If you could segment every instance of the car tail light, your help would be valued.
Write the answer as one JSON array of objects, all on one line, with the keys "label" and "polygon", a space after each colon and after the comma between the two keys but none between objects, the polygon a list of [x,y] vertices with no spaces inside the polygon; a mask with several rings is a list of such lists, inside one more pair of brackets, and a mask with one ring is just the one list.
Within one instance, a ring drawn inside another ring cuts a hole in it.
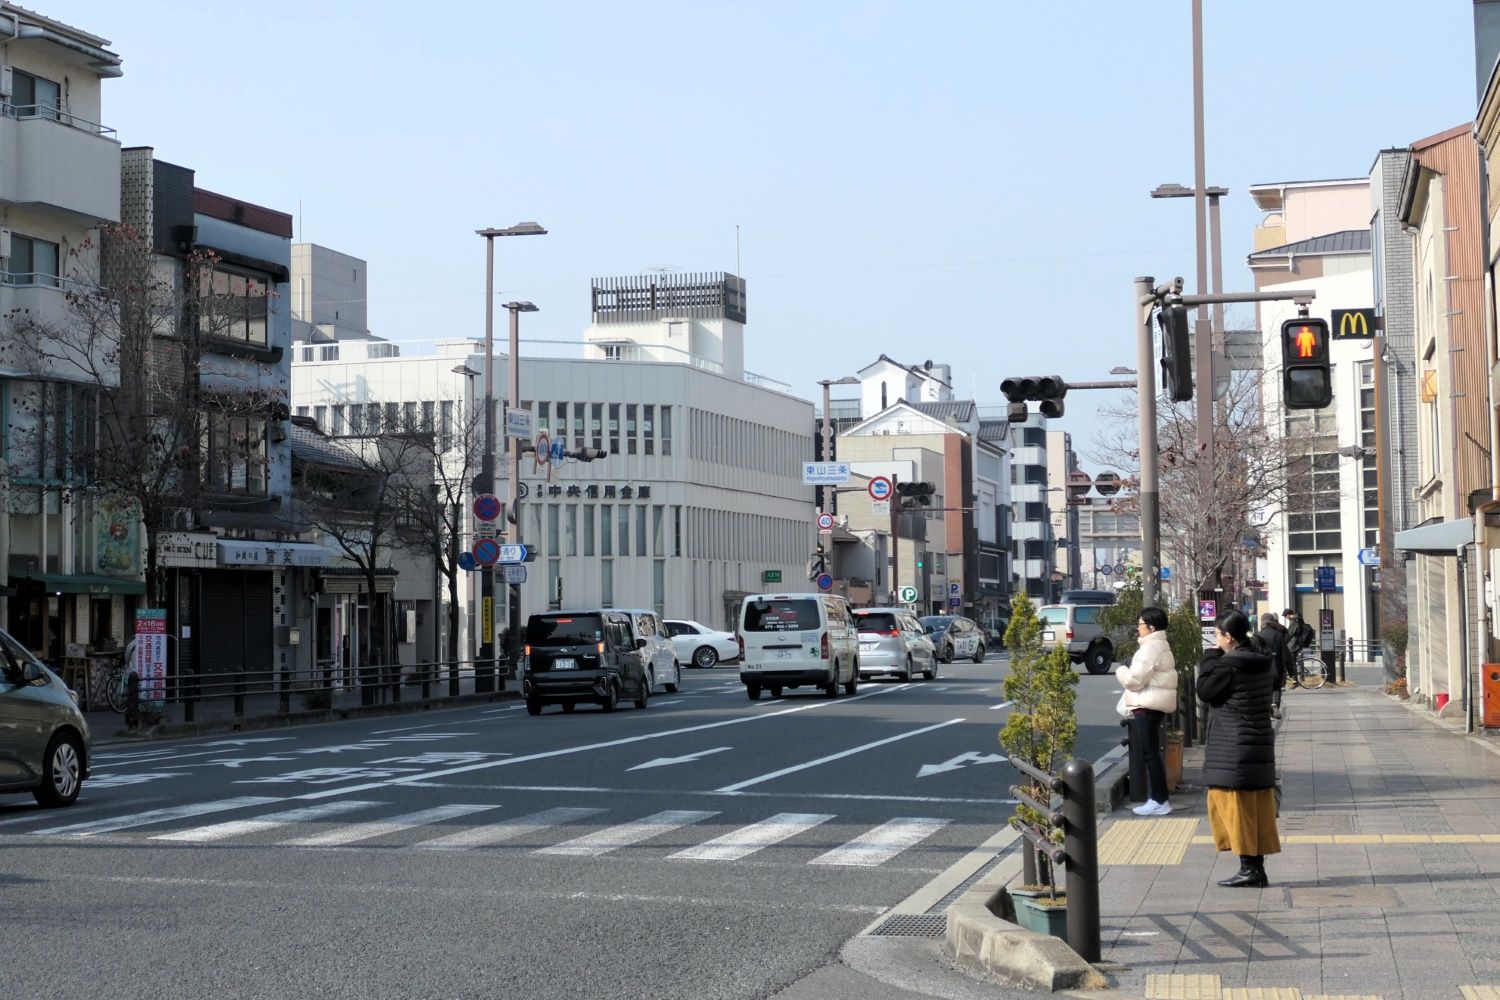
[{"label": "car tail light", "polygon": [[888,637],[896,637],[900,635],[899,629],[893,627],[888,629],[878,630],[878,634]]},{"label": "car tail light", "polygon": [[596,644],[596,652],[602,655],[605,651],[605,645],[602,641]]},{"label": "car tail light", "polygon": [[1065,634],[1066,640],[1071,642],[1074,637],[1074,630],[1070,627],[1066,629]]},{"label": "car tail light", "polygon": [[525,656],[529,657],[532,651],[531,646],[528,644],[523,647]]},{"label": "car tail light", "polygon": [[738,646],[739,658],[743,661],[745,654],[745,643],[742,635],[736,633],[735,638]]},{"label": "car tail light", "polygon": [[827,632],[823,632],[820,637],[820,657],[825,660],[829,658],[830,654],[829,639]]}]

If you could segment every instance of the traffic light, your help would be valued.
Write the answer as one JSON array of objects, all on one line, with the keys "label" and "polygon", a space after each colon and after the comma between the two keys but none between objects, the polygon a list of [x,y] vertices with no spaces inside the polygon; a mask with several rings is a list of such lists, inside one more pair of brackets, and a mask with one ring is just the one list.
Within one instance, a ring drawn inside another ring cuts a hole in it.
[{"label": "traffic light", "polygon": [[1192,340],[1188,325],[1187,308],[1179,303],[1165,305],[1157,312],[1162,334],[1162,355],[1161,364],[1163,388],[1171,401],[1182,402],[1191,400],[1193,395],[1193,384],[1191,346]]},{"label": "traffic light", "polygon": [[897,482],[897,494],[904,499],[901,503],[901,509],[910,509],[920,506],[930,506],[935,492],[935,485],[929,482]]},{"label": "traffic light", "polygon": [[1024,422],[1027,418],[1026,401],[1039,401],[1039,410],[1044,417],[1059,418],[1064,415],[1065,406],[1063,401],[1069,386],[1060,376],[1029,376],[1008,378],[1002,381],[1000,387],[1009,402],[1008,421],[1014,423]]},{"label": "traffic light", "polygon": [[824,545],[819,543],[809,558],[807,568],[807,579],[815,580],[826,571],[826,555]]},{"label": "traffic light", "polygon": [[1286,410],[1326,408],[1332,401],[1331,364],[1329,350],[1329,331],[1327,322],[1320,318],[1301,317],[1283,322],[1281,332],[1283,363],[1283,399]]},{"label": "traffic light", "polygon": [[566,456],[582,462],[590,462],[607,458],[609,454],[607,450],[583,447],[573,451],[567,452]]}]

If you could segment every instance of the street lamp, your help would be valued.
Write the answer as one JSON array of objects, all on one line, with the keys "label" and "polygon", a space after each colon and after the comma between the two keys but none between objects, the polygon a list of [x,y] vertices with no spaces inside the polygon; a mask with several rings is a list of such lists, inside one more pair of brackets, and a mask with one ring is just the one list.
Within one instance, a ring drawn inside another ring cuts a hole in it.
[{"label": "street lamp", "polygon": [[[509,314],[508,406],[518,407],[520,395],[519,328],[519,313],[539,311],[537,306],[528,301],[511,301],[504,305]],[[508,443],[508,487],[507,510],[514,519],[512,540],[517,543],[521,541],[522,522],[517,507],[519,499],[519,483],[522,440],[518,438]],[[520,583],[509,583],[508,588],[507,620],[509,641],[507,651],[508,663],[519,664],[521,596]]]},{"label": "street lamp", "polygon": [[[493,318],[494,314],[494,241],[495,237],[545,235],[548,231],[535,222],[527,221],[504,229],[488,228],[475,231],[486,240],[486,290],[484,378],[485,383],[484,404],[485,434],[478,493],[492,493],[494,488],[495,426],[493,390],[494,384]],[[482,633],[479,662],[484,665],[482,671],[476,663],[475,678],[475,691],[479,693],[503,690],[503,680],[498,677],[493,634],[493,620],[494,571],[492,566],[481,570],[481,615],[487,610],[491,626],[487,633]],[[517,363],[513,352],[511,360],[512,367]]]},{"label": "street lamp", "polygon": [[[852,376],[844,376],[837,379],[826,379],[817,381],[823,391],[822,455],[824,462],[831,462],[833,458],[832,447],[834,437],[832,420],[830,412],[831,401],[830,387],[834,385],[859,384],[861,380]],[[823,501],[820,510],[824,513],[829,513],[832,505],[829,501],[832,492],[827,486],[820,487]]]},{"label": "street lamp", "polygon": [[[457,566],[462,520],[461,504],[455,500],[451,510],[444,510],[443,517],[451,524],[449,544],[450,565]],[[468,383],[464,399],[469,415],[465,422],[472,420],[472,409],[474,405],[474,395],[473,380],[481,374],[464,363],[452,367],[451,372],[465,377]],[[456,697],[460,692],[460,670],[455,639],[453,647],[456,654],[449,666],[449,695]],[[441,662],[444,657],[435,654],[434,662]],[[450,630],[456,632],[450,617],[449,624]],[[471,646],[465,655],[473,655]],[[439,602],[434,605],[435,609],[441,606]],[[438,631],[435,621],[434,632]]]}]

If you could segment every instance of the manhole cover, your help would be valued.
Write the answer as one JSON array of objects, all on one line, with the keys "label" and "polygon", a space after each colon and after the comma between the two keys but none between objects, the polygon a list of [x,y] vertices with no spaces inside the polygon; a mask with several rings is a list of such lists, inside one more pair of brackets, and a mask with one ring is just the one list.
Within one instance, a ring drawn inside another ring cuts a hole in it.
[{"label": "manhole cover", "polygon": [[946,927],[946,916],[942,914],[896,914],[887,919],[871,932],[871,936],[896,936],[940,938],[944,936]]},{"label": "manhole cover", "polygon": [[1397,901],[1389,888],[1377,885],[1296,888],[1288,891],[1293,908],[1323,908],[1346,907],[1371,908],[1395,908]]}]

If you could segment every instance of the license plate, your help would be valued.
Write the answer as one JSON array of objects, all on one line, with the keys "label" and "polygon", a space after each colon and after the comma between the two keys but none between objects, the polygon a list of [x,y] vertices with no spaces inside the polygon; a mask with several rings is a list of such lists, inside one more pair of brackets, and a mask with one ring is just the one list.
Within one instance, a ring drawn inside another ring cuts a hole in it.
[{"label": "license plate", "polygon": [[558,658],[553,661],[552,665],[552,669],[557,670],[572,670],[577,669],[577,664],[575,659],[571,658]]},{"label": "license plate", "polygon": [[1054,641],[1054,631],[1043,631],[1041,636],[1043,641]]},{"label": "license plate", "polygon": [[875,650],[878,644],[877,642],[861,642],[860,647],[862,651],[868,651]]},{"label": "license plate", "polygon": [[784,660],[788,660],[793,658],[793,650],[773,650],[771,659]]}]

